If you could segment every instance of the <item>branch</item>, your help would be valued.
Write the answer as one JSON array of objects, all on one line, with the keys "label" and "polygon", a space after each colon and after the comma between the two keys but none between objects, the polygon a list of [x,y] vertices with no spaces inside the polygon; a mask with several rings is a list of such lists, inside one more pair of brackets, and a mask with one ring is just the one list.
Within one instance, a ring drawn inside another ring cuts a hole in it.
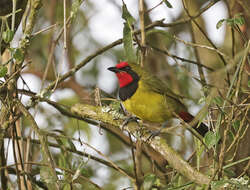
[{"label": "branch", "polygon": [[[56,80],[49,84],[47,88],[45,88],[41,94],[41,96],[42,96],[56,87],[59,83],[73,75],[80,69],[93,59],[104,52],[118,45],[123,43],[123,39],[118,39],[110,44],[98,50],[94,53],[90,55],[83,60],[77,65],[69,71],[63,75],[61,76]],[[171,23],[163,23],[164,19],[157,21],[154,22],[145,27],[145,31],[149,30],[157,26],[164,27],[171,27],[188,23],[194,19],[198,17],[216,3],[219,1],[215,0],[211,2],[208,5],[203,8],[194,16],[187,18]],[[134,35],[140,34],[141,30],[136,30],[134,33]]]},{"label": "branch", "polygon": [[[175,151],[167,144],[166,144],[165,140],[159,137],[156,137],[150,141],[150,146],[155,150],[161,154],[169,163],[171,166],[181,174],[189,179],[194,182],[201,185],[205,184],[208,185],[210,180],[209,177],[199,172],[193,168]],[[101,107],[84,104],[77,104],[71,108],[71,111],[76,114],[83,118],[84,118],[101,121],[103,123],[112,125],[116,127],[122,128],[123,119],[119,118],[114,111],[107,111]],[[135,131],[135,127],[136,127],[135,123],[129,123],[127,129],[132,135]],[[145,143],[150,135],[142,135],[141,138]]]},{"label": "branch", "polygon": [[[52,106],[59,111],[62,115],[80,120],[81,120],[93,125],[97,125],[101,127],[105,130],[117,137],[120,140],[126,145],[129,146],[133,146],[135,149],[135,143],[131,143],[130,138],[121,131],[120,129],[113,125],[102,123],[96,120],[93,120],[93,118],[84,118],[80,116],[77,114],[72,113],[69,109],[69,107],[50,100],[46,98],[43,98],[36,96],[36,93],[30,91],[22,90],[19,89],[18,92],[26,95],[32,97],[33,101],[35,101],[39,100],[41,102],[45,102]],[[142,150],[146,157],[152,160],[153,160],[157,167],[160,171],[165,173],[166,172],[166,168],[167,162],[160,153],[157,152],[152,148],[146,144],[143,144]],[[4,124],[8,126],[9,123]]]},{"label": "branch", "polygon": [[50,167],[51,173],[56,181],[54,188],[59,189],[59,184],[57,183],[58,179],[55,168],[55,164],[51,155],[49,149],[47,145],[47,138],[41,131],[37,125],[36,122],[33,117],[25,107],[20,101],[21,100],[16,99],[15,102],[17,104],[20,111],[26,117],[30,120],[31,124],[31,125],[33,129],[36,133],[41,143],[42,150],[43,156],[43,160],[44,162],[48,162]]},{"label": "branch", "polygon": [[210,71],[214,71],[214,69],[202,64],[201,62],[194,61],[180,57],[170,53],[168,50],[163,50],[159,48],[155,47],[150,44],[148,44],[151,48],[170,57],[174,58],[172,59],[177,59],[181,61],[186,62],[197,65],[199,67],[203,67]]}]

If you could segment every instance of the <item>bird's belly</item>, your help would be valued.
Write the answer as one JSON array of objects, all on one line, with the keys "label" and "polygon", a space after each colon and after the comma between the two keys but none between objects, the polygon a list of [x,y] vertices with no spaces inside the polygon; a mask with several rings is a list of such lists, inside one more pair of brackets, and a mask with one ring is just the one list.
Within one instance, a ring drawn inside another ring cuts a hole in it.
[{"label": "bird's belly", "polygon": [[167,105],[165,96],[153,92],[145,91],[147,92],[143,91],[138,90],[140,91],[136,91],[134,95],[130,98],[123,102],[123,104],[127,111],[135,115],[141,119],[147,121],[158,123],[160,123],[164,122],[173,116],[172,115],[173,110],[169,109]]}]

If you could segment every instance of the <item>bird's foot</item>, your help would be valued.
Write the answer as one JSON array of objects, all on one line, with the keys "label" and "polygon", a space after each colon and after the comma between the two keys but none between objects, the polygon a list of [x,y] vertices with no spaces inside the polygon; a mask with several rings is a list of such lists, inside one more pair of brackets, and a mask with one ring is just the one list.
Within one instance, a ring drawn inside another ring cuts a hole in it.
[{"label": "bird's foot", "polygon": [[147,139],[146,141],[149,141],[155,137],[160,135],[161,131],[162,130],[159,130],[155,131],[150,131],[150,135]]},{"label": "bird's foot", "polygon": [[123,122],[121,128],[122,126],[122,130],[124,130],[124,128],[127,124],[128,125],[129,122],[134,122],[138,123],[139,118],[134,116],[130,116],[126,118]]},{"label": "bird's foot", "polygon": [[162,124],[161,128],[155,131],[150,131],[151,134],[150,135],[147,139],[147,141],[148,141],[154,138],[155,137],[160,135],[161,131],[165,128],[166,128],[167,124],[168,126],[168,121],[166,121]]}]

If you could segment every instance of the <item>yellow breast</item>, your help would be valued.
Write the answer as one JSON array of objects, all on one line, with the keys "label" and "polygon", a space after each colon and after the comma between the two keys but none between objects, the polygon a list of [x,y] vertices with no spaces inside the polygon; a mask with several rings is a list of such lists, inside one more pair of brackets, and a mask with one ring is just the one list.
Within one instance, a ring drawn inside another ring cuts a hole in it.
[{"label": "yellow breast", "polygon": [[138,88],[134,94],[133,95],[133,96],[123,102],[123,104],[127,111],[135,115],[141,119],[147,121],[159,123],[161,123],[167,120],[172,117],[174,110],[174,105],[175,107],[173,100],[169,99],[165,96],[161,94],[151,91],[143,85],[141,81],[139,81]]}]

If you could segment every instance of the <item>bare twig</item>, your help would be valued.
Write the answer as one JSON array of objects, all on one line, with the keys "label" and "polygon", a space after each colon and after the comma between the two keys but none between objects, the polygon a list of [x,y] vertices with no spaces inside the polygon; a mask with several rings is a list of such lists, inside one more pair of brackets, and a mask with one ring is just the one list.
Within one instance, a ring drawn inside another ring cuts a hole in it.
[{"label": "bare twig", "polygon": [[[207,84],[203,70],[201,67],[198,67],[198,70],[203,87],[206,86],[207,86]],[[197,48],[194,48],[195,56],[198,62],[201,63],[200,55],[199,54]],[[191,32],[192,40],[195,44],[196,43],[196,39],[194,34],[194,30],[191,24]],[[191,18],[191,14],[190,16],[188,9],[186,7],[184,0],[182,0],[183,6],[185,11],[190,18]],[[195,19],[191,20],[194,22],[195,22]],[[204,95],[207,96],[207,94]]]},{"label": "bare twig", "polygon": [[[210,39],[202,28],[196,21],[195,19],[192,19],[192,21],[197,27],[200,31],[205,37],[212,46],[214,49],[218,50],[218,49],[215,45]],[[204,73],[203,73],[202,69],[200,69],[198,68],[199,73],[202,81],[205,81]],[[226,61],[222,55],[221,54],[217,52],[218,55],[222,61],[225,67],[227,65]],[[185,5],[184,0],[181,1],[183,1],[183,5],[186,12],[189,17],[192,18],[192,17],[187,9]],[[229,73],[230,72],[226,71],[227,75],[227,82],[230,87],[230,80]],[[192,32],[194,43],[195,41],[195,40],[193,32]],[[199,59],[198,52],[196,52],[197,58],[198,59]],[[196,48],[195,51],[197,51]]]},{"label": "bare twig", "polygon": [[143,66],[145,61],[146,47],[146,41],[145,28],[145,24],[144,17],[145,11],[144,0],[139,0],[139,15],[140,21],[141,37],[141,63],[140,61],[141,66]]},{"label": "bare twig", "polygon": [[[95,183],[93,182],[88,178],[82,175],[79,175],[79,178],[82,180],[86,181],[91,184],[95,186],[96,188],[101,189],[103,189]],[[22,164],[27,165],[31,165],[44,166],[49,167],[49,164],[44,163],[32,162],[26,162]],[[65,168],[58,166],[55,167],[61,170],[66,172],[67,173],[71,173],[69,174],[73,175],[77,172],[66,168]],[[0,167],[0,170],[13,167],[14,165],[12,164],[7,165],[2,167]],[[22,163],[17,163],[17,165],[19,165]]]},{"label": "bare twig", "polygon": [[[49,84],[47,88],[43,91],[42,95],[46,93],[54,88],[57,82],[59,83],[71,76],[90,61],[97,56],[110,49],[122,43],[124,41],[121,39],[119,39],[100,49],[91,55],[90,55],[86,58],[79,64],[63,75],[59,77],[58,81],[55,81]],[[194,16],[191,17],[193,18],[189,18],[178,21],[171,23],[163,23],[163,20],[165,19],[158,21],[154,22],[145,27],[145,31],[149,30],[157,26],[166,27],[171,27],[187,23],[191,21],[193,19],[198,17],[204,12],[216,3],[217,3],[217,1],[213,1],[203,8]],[[215,49],[210,47],[205,46],[201,46],[197,45],[197,46],[207,48],[213,50]],[[134,32],[134,35],[136,35],[140,33],[140,30],[138,30]],[[218,50],[216,50],[217,52],[223,54]],[[185,43],[186,42],[182,40],[182,42],[183,42]],[[191,45],[190,43],[187,44]]]},{"label": "bare twig", "polygon": [[214,69],[202,64],[202,63],[194,61],[180,57],[172,54],[167,50],[163,50],[153,46],[149,45],[149,46],[155,50],[164,54],[173,58],[180,60],[184,62],[186,62],[197,65],[199,67],[203,67],[210,71],[214,71]]},{"label": "bare twig", "polygon": [[44,161],[48,162],[50,167],[51,173],[54,177],[56,179],[55,188],[59,190],[60,188],[59,189],[58,179],[55,168],[55,165],[53,159],[49,150],[46,144],[46,136],[43,135],[40,130],[36,123],[36,122],[32,116],[21,102],[17,99],[15,101],[18,106],[18,107],[23,114],[25,116],[31,121],[31,125],[34,131],[35,131],[39,138],[41,143],[43,156]]},{"label": "bare twig", "polygon": [[32,38],[33,37],[40,34],[41,33],[48,31],[56,27],[57,26],[58,26],[57,22],[56,24],[51,25],[42,29],[41,30],[36,32],[32,34]]}]

